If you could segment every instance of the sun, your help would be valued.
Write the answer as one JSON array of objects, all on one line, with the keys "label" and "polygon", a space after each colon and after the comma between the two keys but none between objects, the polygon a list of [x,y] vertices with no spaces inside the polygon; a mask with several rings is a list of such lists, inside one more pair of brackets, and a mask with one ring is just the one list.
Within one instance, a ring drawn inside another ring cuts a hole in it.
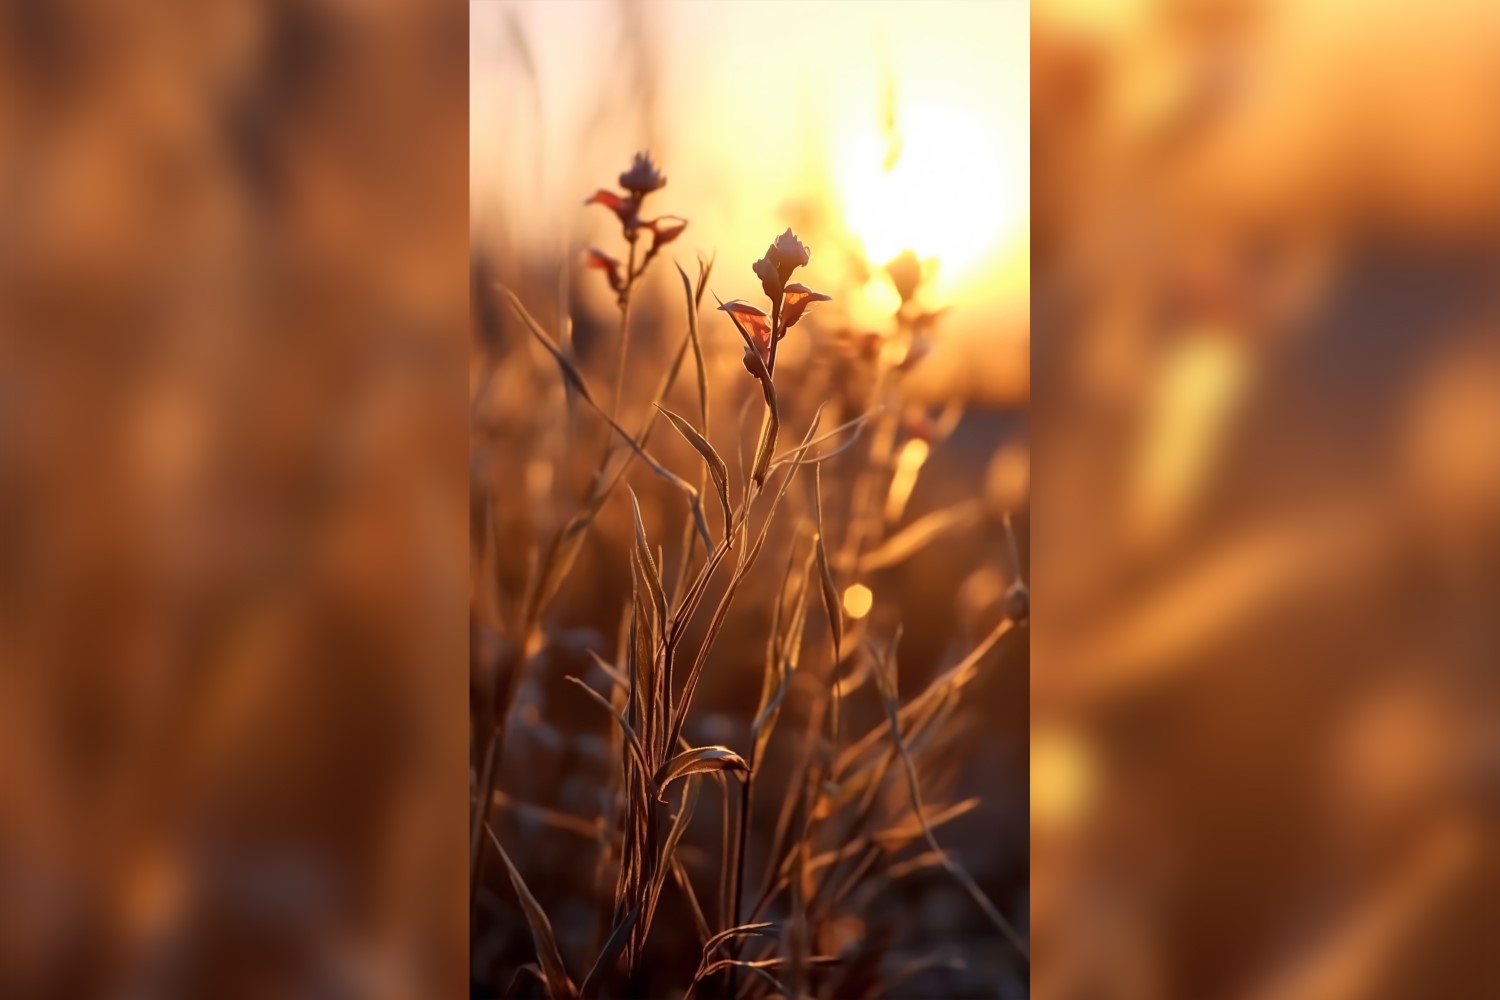
[{"label": "sun", "polygon": [[883,264],[909,248],[922,258],[938,258],[937,289],[948,294],[998,254],[1026,212],[1026,187],[1015,164],[1007,158],[995,124],[973,110],[954,105],[913,103],[899,108],[900,153],[889,170],[885,169],[889,144],[876,126],[841,137],[836,148],[835,172],[837,196],[844,219],[872,264]]}]

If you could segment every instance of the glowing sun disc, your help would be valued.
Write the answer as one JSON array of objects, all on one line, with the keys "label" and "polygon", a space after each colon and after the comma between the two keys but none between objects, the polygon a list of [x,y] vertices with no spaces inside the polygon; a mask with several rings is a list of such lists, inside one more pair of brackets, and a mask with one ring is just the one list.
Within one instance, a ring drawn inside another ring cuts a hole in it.
[{"label": "glowing sun disc", "polygon": [[903,108],[898,117],[902,153],[890,171],[885,171],[886,141],[874,128],[841,140],[836,165],[837,191],[846,223],[861,243],[870,262],[882,265],[909,247],[921,257],[939,258],[938,285],[951,291],[954,283],[992,255],[1024,214],[1025,185],[1017,183],[1015,166],[1007,162],[996,132],[974,114],[957,106],[919,104]]}]

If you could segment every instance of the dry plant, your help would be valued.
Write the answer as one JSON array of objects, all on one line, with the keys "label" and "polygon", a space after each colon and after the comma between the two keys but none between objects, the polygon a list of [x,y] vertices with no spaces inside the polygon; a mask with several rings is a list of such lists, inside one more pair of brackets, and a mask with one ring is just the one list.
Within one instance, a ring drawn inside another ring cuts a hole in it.
[{"label": "dry plant", "polygon": [[[921,356],[935,316],[914,307],[921,276],[913,258],[889,266],[905,304],[888,336],[856,345],[847,363],[798,376],[778,371],[779,346],[815,303],[831,298],[791,279],[812,259],[808,247],[788,228],[753,265],[767,308],[736,300],[719,303],[743,344],[743,363],[758,393],[712,378],[699,325],[713,264],[700,259],[695,277],[677,267],[686,328],[657,376],[651,406],[627,427],[633,302],[643,275],[688,223],[675,215],[644,219],[641,207],[667,181],[642,153],[619,179],[623,194],[601,189],[588,200],[615,213],[627,248],[623,261],[598,248],[587,251],[585,264],[602,271],[616,297],[619,319],[612,397],[598,395],[564,335],[550,333],[508,288],[498,298],[555,363],[575,433],[586,420],[608,432],[578,511],[538,542],[518,590],[513,557],[526,543],[501,539],[500,497],[477,496],[474,615],[502,638],[492,665],[476,668],[471,871],[474,899],[485,885],[486,855],[498,856],[530,928],[536,963],[522,966],[552,998],[607,996],[889,996],[926,967],[959,962],[946,954],[897,963],[888,941],[864,933],[863,910],[901,880],[936,870],[953,879],[992,926],[996,941],[1027,962],[1027,942],[937,838],[942,825],[974,809],[979,800],[948,801],[940,789],[963,754],[961,699],[991,652],[1025,621],[1027,604],[1012,540],[1012,587],[1004,615],[967,654],[904,704],[899,703],[896,654],[901,633],[844,614],[842,595],[981,514],[975,501],[939,511],[892,532],[931,440],[951,431],[956,413],[919,426],[898,400],[899,381]],[[588,969],[569,965],[549,917],[527,884],[528,856],[502,842],[495,815],[517,806],[498,790],[507,733],[526,677],[549,653],[548,615],[611,499],[629,509],[629,534],[617,542],[629,566],[629,592],[613,660],[586,643],[595,678],[567,677],[613,727],[606,804],[597,818],[534,809],[545,827],[590,838],[602,920]],[[741,745],[690,742],[694,700],[712,658],[761,661],[760,695]],[[509,408],[517,427],[479,440],[506,464],[527,465],[537,448],[565,440],[538,430],[560,410],[538,402]],[[668,937],[693,940],[696,967],[657,959],[651,948],[668,883],[679,898]],[[718,788],[718,844],[688,849],[705,778]],[[762,652],[725,633],[737,607],[765,626]],[[736,443],[710,440],[722,395],[745,395],[731,427]],[[642,466],[660,482],[661,504],[646,504],[625,478]],[[692,452],[692,473],[672,469],[688,451],[651,444],[663,419]],[[850,732],[860,697],[881,710],[870,729]],[[675,504],[681,530],[650,532]],[[691,353],[697,390],[676,388]],[[753,845],[757,806],[770,835]],[[776,759],[793,765],[768,772],[773,739]],[[749,423],[758,396],[759,430]]]}]

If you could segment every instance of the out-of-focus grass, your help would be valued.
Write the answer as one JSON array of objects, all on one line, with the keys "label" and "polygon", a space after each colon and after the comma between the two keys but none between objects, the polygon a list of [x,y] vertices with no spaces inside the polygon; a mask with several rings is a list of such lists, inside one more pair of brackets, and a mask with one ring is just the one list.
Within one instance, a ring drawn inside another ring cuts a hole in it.
[{"label": "out-of-focus grass", "polygon": [[16,997],[145,996],[457,996],[465,982],[464,544],[467,207],[465,196],[463,5],[426,2],[236,4],[51,0],[0,8],[0,995]]},{"label": "out-of-focus grass", "polygon": [[1495,169],[1500,163],[1500,128],[1491,112],[1500,27],[1494,4],[1192,3],[1152,4],[1036,3],[1032,32],[1035,306],[1036,587],[1048,597],[1036,621],[1033,673],[1033,857],[1039,997],[1341,997],[1486,996],[1500,987],[1489,931],[1496,926],[1495,615],[1500,452]]}]

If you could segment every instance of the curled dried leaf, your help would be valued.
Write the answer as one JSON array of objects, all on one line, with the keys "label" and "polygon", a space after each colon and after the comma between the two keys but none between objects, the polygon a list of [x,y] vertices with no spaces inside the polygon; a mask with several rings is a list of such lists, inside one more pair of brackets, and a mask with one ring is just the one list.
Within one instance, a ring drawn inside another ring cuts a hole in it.
[{"label": "curled dried leaf", "polygon": [[653,251],[675,240],[685,229],[687,225],[687,220],[676,216],[664,216],[642,224],[653,233]]},{"label": "curled dried leaf", "polygon": [[724,746],[697,747],[680,753],[664,764],[654,777],[654,784],[657,790],[658,801],[665,803],[665,793],[673,781],[695,774],[732,771],[748,773],[749,769],[745,760],[738,754]]}]

